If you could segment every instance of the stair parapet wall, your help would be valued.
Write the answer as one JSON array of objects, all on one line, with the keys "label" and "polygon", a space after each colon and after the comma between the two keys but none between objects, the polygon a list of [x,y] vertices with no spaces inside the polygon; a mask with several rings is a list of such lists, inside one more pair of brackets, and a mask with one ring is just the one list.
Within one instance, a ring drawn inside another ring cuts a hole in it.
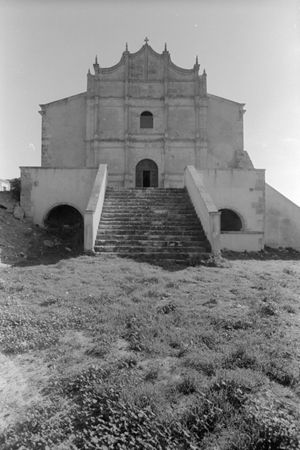
[{"label": "stair parapet wall", "polygon": [[95,168],[67,168],[21,167],[21,205],[25,212],[26,217],[31,218],[36,225],[44,226],[44,221],[50,210],[56,206],[65,204],[74,207],[83,216],[85,210],[97,171]]},{"label": "stair parapet wall", "polygon": [[192,166],[187,166],[184,173],[184,183],[194,207],[197,215],[202,225],[208,240],[209,240],[213,253],[216,254],[220,252],[220,214],[210,195],[206,189],[200,173]]},{"label": "stair parapet wall", "polygon": [[207,191],[208,191],[214,203],[219,211],[225,209],[230,210],[236,214],[240,219],[242,223],[242,228],[238,231],[227,231],[221,229],[220,240],[220,248],[237,251],[260,251],[264,246],[265,214],[265,171],[262,169],[205,169],[197,170]]},{"label": "stair parapet wall", "polygon": [[107,164],[99,165],[96,177],[95,178],[94,183],[84,215],[84,251],[93,251],[97,235],[98,228],[102,212],[103,205],[105,196],[108,175],[107,174]]}]

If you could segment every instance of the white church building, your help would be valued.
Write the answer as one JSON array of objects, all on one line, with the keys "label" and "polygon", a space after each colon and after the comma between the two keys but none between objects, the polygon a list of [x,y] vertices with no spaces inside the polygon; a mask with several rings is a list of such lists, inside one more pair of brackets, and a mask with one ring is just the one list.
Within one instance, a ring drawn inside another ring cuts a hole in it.
[{"label": "white church building", "polygon": [[119,190],[134,189],[172,189],[185,188],[214,253],[224,248],[239,251],[259,251],[266,245],[273,247],[292,247],[300,250],[300,208],[265,183],[265,170],[254,168],[248,153],[244,149],[243,128],[244,104],[214,95],[207,91],[207,73],[200,70],[197,57],[194,65],[188,69],[177,66],[172,60],[166,45],[162,53],[158,53],[149,45],[147,37],[139,51],[132,53],[126,48],[117,64],[107,68],[101,67],[96,58],[92,73],[88,70],[86,90],[78,94],[41,105],[42,129],[41,167],[21,167],[21,204],[27,217],[32,218],[33,222],[42,226],[53,209],[61,205],[72,207],[80,213],[84,224],[84,246],[87,251],[94,248],[107,188]]}]

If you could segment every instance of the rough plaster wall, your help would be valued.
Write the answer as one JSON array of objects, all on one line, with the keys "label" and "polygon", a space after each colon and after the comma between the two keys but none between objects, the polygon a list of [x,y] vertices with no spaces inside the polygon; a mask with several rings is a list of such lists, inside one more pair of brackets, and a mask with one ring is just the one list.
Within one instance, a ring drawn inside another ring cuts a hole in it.
[{"label": "rough plaster wall", "polygon": [[266,220],[265,239],[266,245],[273,247],[291,247],[300,250],[300,207],[292,202],[269,185],[266,183]]},{"label": "rough plaster wall", "polygon": [[122,145],[118,146],[114,146],[110,145],[111,146],[103,146],[99,151],[96,159],[97,165],[102,164],[108,164],[108,173],[114,173],[114,174],[118,173],[123,174],[125,165],[124,156],[125,156],[124,149]]},{"label": "rough plaster wall", "polygon": [[179,147],[171,146],[166,153],[166,163],[165,161],[166,171],[170,174],[182,174],[183,177],[185,167],[189,165],[195,165],[195,151],[192,146],[188,147],[189,146]]},{"label": "rough plaster wall", "polygon": [[241,105],[221,98],[209,96],[208,101],[207,133],[208,139],[208,146],[209,150],[217,160],[219,160],[223,167],[234,167],[235,161],[235,152],[239,150],[243,150],[243,121],[240,113]]},{"label": "rough plaster wall", "polygon": [[51,167],[84,167],[85,163],[85,154],[84,147],[86,114],[85,95],[80,93],[79,95],[61,100],[45,105],[45,114],[43,117],[43,132],[42,139],[47,139],[47,147],[43,146],[42,153],[42,166]]},{"label": "rough plaster wall", "polygon": [[168,125],[168,131],[170,138],[178,138],[182,139],[187,138],[193,138],[195,135],[195,111],[194,107],[190,106],[169,106]]},{"label": "rough plaster wall", "polygon": [[158,57],[150,51],[148,55],[148,80],[161,80],[163,79],[164,71],[164,66],[163,61],[161,57]]},{"label": "rough plaster wall", "polygon": [[98,93],[101,97],[105,98],[114,97],[120,97],[120,98],[124,97],[124,83],[121,81],[103,81],[101,80],[99,84],[99,88]]},{"label": "rough plaster wall", "polygon": [[98,136],[102,139],[124,139],[124,105],[115,105],[110,107],[106,105],[101,105],[100,101],[99,121],[98,128]]},{"label": "rough plaster wall", "polygon": [[49,210],[59,204],[67,204],[76,208],[83,214],[86,207],[97,171],[97,169],[68,169],[36,168],[25,167],[21,169],[21,175],[22,191],[21,204],[25,211],[26,216],[32,218],[35,223],[42,225],[45,217]]},{"label": "rough plaster wall", "polygon": [[130,54],[129,63],[129,79],[138,80],[145,80],[146,71],[145,62],[145,57],[143,52],[139,52],[139,53],[131,55]]},{"label": "rough plaster wall", "polygon": [[117,80],[124,79],[125,73],[125,68],[124,64],[120,64],[122,57],[121,60],[113,66],[112,65],[113,68],[104,69],[101,73],[101,79],[108,80]]},{"label": "rough plaster wall", "polygon": [[149,100],[154,99],[160,99],[163,95],[163,84],[161,83],[142,83],[130,82],[128,89],[129,89],[129,95],[132,99],[136,99],[141,98],[144,102],[145,100],[144,99],[148,98]]},{"label": "rough plaster wall", "polygon": [[244,224],[245,230],[250,231],[264,231],[265,199],[265,193],[264,170],[245,170],[233,169],[223,170],[211,169],[209,170],[202,170],[198,171],[203,175],[205,185],[218,209],[224,208],[233,210],[240,215]]},{"label": "rough plaster wall", "polygon": [[195,89],[194,84],[193,82],[190,83],[176,81],[178,82],[176,82],[173,81],[168,84],[168,94],[170,97],[193,96],[194,94]]},{"label": "rough plaster wall", "polygon": [[168,76],[169,80],[174,81],[193,81],[194,77],[194,73],[189,71],[181,70],[181,68],[176,66],[175,64],[172,64],[168,66]]}]

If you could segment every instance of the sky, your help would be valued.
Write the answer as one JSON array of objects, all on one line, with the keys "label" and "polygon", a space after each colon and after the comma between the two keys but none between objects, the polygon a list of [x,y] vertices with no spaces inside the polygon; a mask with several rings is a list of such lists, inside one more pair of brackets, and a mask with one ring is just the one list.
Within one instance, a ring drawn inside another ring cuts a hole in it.
[{"label": "sky", "polygon": [[61,0],[0,0],[0,178],[14,178],[20,175],[19,166],[39,166],[41,157],[41,117],[38,113],[39,105],[85,91],[87,70],[91,68],[96,54],[101,67],[108,67],[118,62],[127,42],[129,51],[135,52],[143,45],[145,36],[155,51],[162,52],[166,41],[173,62],[182,67],[191,68],[198,54],[201,72],[205,67],[209,93],[234,100],[245,104],[244,127],[244,148],[249,154],[256,168],[266,169],[266,181],[294,202],[300,206],[300,0]]}]

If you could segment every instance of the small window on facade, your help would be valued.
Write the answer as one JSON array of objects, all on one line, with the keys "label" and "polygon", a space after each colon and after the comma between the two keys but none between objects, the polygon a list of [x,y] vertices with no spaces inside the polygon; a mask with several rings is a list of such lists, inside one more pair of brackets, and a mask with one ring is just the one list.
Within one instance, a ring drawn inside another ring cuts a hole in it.
[{"label": "small window on facade", "polygon": [[242,222],[240,218],[234,211],[227,209],[222,209],[220,210],[221,214],[221,232],[232,231],[241,231],[243,226],[242,227]]},{"label": "small window on facade", "polygon": [[140,118],[140,128],[153,128],[153,115],[152,113],[148,111],[145,111],[141,113]]}]

